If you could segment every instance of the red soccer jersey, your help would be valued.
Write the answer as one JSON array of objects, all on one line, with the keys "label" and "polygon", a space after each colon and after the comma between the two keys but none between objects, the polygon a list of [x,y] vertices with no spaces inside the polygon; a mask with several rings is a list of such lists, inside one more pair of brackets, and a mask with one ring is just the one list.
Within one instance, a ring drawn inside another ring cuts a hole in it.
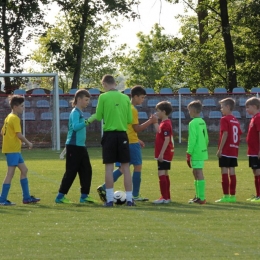
[{"label": "red soccer jersey", "polygon": [[258,114],[254,115],[250,122],[247,136],[248,152],[247,151],[248,156],[258,156],[259,148],[259,141],[260,123],[260,113],[256,113]]},{"label": "red soccer jersey", "polygon": [[164,142],[165,141],[165,137],[170,137],[170,141],[164,153],[163,159],[166,161],[170,162],[172,160],[174,152],[174,144],[173,137],[172,124],[170,119],[168,119],[163,121],[162,121],[159,126],[159,130],[157,134],[156,133],[155,148],[155,158],[158,159],[160,153]]},{"label": "red soccer jersey", "polygon": [[236,158],[238,157],[238,153],[240,140],[240,136],[242,133],[240,126],[240,124],[236,118],[232,115],[226,115],[228,116],[223,116],[220,121],[220,131],[219,142],[218,146],[219,146],[224,132],[226,131],[228,135],[227,139],[222,150],[222,155],[228,157]]}]

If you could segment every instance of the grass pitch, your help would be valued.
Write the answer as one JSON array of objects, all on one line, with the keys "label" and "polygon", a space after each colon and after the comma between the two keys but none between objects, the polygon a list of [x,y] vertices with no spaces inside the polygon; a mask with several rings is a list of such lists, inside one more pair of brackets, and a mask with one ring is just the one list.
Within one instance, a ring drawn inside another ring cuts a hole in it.
[{"label": "grass pitch", "polygon": [[[122,206],[111,208],[103,208],[101,201],[93,205],[82,205],[78,203],[80,194],[79,189],[79,181],[76,179],[67,197],[76,203],[72,205],[56,205],[54,202],[65,167],[65,161],[60,160],[56,152],[49,150],[39,150],[23,151],[23,155],[29,170],[28,174],[31,194],[41,198],[41,203],[34,205],[22,205],[18,170],[14,177],[8,199],[16,203],[13,207],[0,207],[1,227],[1,239],[0,259],[128,259],[260,259],[260,247],[258,242],[260,205],[245,200],[254,193],[254,179],[247,160],[245,147],[240,148],[239,166],[237,170],[237,203],[231,204],[218,204],[213,202],[222,197],[221,177],[216,156],[216,147],[210,147],[210,159],[206,162],[204,171],[206,182],[207,205],[191,205],[186,202],[194,196],[193,177],[191,171],[186,164],[186,145],[176,147],[170,175],[171,183],[172,203],[165,205],[153,205],[152,201],[159,198],[160,194],[155,160],[153,154],[153,148],[143,148],[143,166],[141,191],[143,195],[149,198],[150,202],[138,202],[137,207],[129,208]],[[104,168],[102,164],[100,148],[90,148],[89,151],[93,169],[91,195],[99,201],[96,187],[104,182]],[[1,179],[5,179],[6,165],[4,155],[0,154]],[[123,190],[123,179],[119,179],[115,186],[115,190]]]}]

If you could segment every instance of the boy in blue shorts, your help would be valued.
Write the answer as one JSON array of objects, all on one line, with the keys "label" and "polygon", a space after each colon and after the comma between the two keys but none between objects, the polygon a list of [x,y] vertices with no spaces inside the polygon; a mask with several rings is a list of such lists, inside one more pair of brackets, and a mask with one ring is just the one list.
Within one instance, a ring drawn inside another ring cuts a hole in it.
[{"label": "boy in blue shorts", "polygon": [[208,148],[207,150],[209,140],[208,137],[207,127],[205,121],[200,117],[200,113],[202,109],[202,105],[199,100],[195,100],[188,104],[188,109],[190,116],[192,119],[189,125],[189,130],[187,156],[187,163],[189,167],[193,169],[194,181],[195,190],[196,194],[194,199],[189,200],[189,203],[206,204],[205,193],[205,182],[203,172],[204,165],[204,161],[208,159]]},{"label": "boy in blue shorts", "polygon": [[[138,132],[140,132],[147,128],[150,125],[158,121],[157,116],[153,115],[145,122],[143,124],[139,125],[138,115],[138,111],[135,106],[141,105],[144,101],[146,94],[145,89],[141,86],[136,86],[131,89],[131,107],[133,118],[133,122],[127,126],[127,133],[129,141],[130,157],[130,166],[131,164],[135,167],[132,175],[133,193],[132,191],[133,200],[138,201],[148,201],[148,198],[143,198],[140,194],[141,176],[142,164],[142,160],[141,147],[145,146],[142,141],[138,139]],[[97,188],[97,191],[102,201],[106,202],[106,188],[105,183]],[[117,164],[115,165],[120,167],[113,172],[113,179],[115,183],[123,173],[121,166]]]},{"label": "boy in blue shorts", "polygon": [[17,95],[10,96],[9,104],[10,104],[12,111],[4,120],[4,124],[1,131],[1,135],[3,136],[2,153],[4,153],[6,157],[8,169],[7,173],[2,186],[2,190],[0,198],[0,205],[7,206],[16,205],[7,199],[11,184],[12,179],[15,173],[16,166],[20,171],[20,182],[22,189],[23,194],[23,198],[22,202],[25,204],[36,203],[40,201],[40,199],[30,195],[27,174],[28,170],[24,162],[23,158],[21,154],[21,146],[22,142],[27,144],[30,150],[34,145],[24,137],[21,132],[21,124],[19,116],[23,113],[24,107],[24,97]]}]

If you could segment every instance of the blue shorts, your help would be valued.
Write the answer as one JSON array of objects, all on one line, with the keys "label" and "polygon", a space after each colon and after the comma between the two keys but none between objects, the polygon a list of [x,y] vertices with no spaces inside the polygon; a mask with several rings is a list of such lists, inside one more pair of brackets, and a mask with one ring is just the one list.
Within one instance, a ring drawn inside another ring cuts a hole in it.
[{"label": "blue shorts", "polygon": [[6,154],[7,165],[10,166],[18,166],[18,164],[20,164],[24,163],[24,160],[21,154],[22,153],[6,153],[5,156]]},{"label": "blue shorts", "polygon": [[[142,165],[142,159],[141,148],[140,143],[131,143],[133,144],[129,144],[130,156],[130,160],[129,164],[132,165]],[[117,167],[120,167],[121,164],[117,162],[116,164],[115,162],[115,166]]]}]

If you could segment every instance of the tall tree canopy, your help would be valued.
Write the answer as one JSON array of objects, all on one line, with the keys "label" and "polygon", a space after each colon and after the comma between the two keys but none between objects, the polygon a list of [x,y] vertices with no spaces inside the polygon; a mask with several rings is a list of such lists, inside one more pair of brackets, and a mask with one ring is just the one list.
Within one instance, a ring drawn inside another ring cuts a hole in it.
[{"label": "tall tree canopy", "polygon": [[[14,0],[10,1],[6,0],[2,0],[0,3],[0,18],[1,22],[0,29],[0,56],[3,61],[1,70],[2,69],[4,73],[17,72],[22,72],[22,66],[27,57],[26,57],[21,53],[21,49],[31,37],[37,33],[37,29],[44,24],[44,13],[40,7],[46,5],[49,0]],[[10,92],[11,84],[10,78],[5,78],[5,82],[6,92],[9,93]]]}]

